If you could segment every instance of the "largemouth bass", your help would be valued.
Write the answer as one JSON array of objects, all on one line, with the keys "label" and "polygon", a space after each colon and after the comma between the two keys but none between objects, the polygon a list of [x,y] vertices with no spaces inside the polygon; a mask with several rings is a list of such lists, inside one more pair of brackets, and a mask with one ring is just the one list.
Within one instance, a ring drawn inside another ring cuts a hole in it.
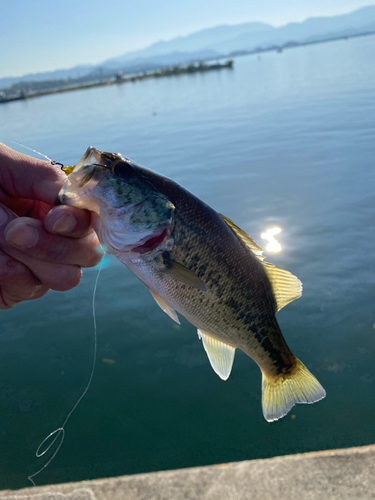
[{"label": "largemouth bass", "polygon": [[325,391],[318,381],[288,348],[274,315],[283,307],[302,295],[302,284],[294,275],[263,261],[262,250],[250,237],[230,220],[213,209],[175,182],[141,166],[120,154],[106,153],[90,147],[76,166],[66,168],[67,180],[59,194],[58,203],[71,205],[92,211],[93,226],[102,244],[134,273],[148,288],[160,308],[179,324],[178,312],[195,326],[214,371],[224,380],[230,376],[236,348],[241,349],[258,364],[262,373],[262,406],[265,420],[273,421],[285,416],[296,403],[313,403],[325,397]]}]

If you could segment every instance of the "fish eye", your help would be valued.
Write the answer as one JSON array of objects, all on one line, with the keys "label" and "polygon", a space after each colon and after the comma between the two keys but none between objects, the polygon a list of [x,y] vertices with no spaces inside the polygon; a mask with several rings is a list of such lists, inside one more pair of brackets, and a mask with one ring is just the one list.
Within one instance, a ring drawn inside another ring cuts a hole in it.
[{"label": "fish eye", "polygon": [[118,177],[122,178],[126,178],[130,175],[131,175],[133,171],[133,167],[128,163],[121,161],[117,163],[116,163],[113,169],[113,171]]}]

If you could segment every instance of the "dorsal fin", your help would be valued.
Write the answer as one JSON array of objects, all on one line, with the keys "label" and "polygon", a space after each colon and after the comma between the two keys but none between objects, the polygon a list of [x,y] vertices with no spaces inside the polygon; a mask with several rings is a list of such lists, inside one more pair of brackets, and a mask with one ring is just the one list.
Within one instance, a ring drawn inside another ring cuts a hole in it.
[{"label": "dorsal fin", "polygon": [[278,268],[271,264],[263,261],[264,260],[262,248],[255,243],[249,236],[229,219],[220,213],[220,215],[232,231],[251,251],[260,261],[266,273],[271,285],[276,305],[276,312],[277,312],[289,303],[301,297],[302,293],[302,282],[288,271]]},{"label": "dorsal fin", "polygon": [[211,365],[213,369],[219,376],[222,380],[227,380],[231,372],[235,353],[235,348],[224,343],[212,336],[198,329],[198,335],[202,340],[204,348],[208,356]]},{"label": "dorsal fin", "polygon": [[237,237],[239,239],[251,250],[260,261],[264,261],[263,250],[246,232],[241,229],[236,225],[228,218],[221,214],[220,215],[232,231]]},{"label": "dorsal fin", "polygon": [[301,297],[302,293],[302,282],[295,276],[288,271],[278,268],[271,264],[263,261],[262,265],[270,282],[276,303],[276,312],[277,312],[289,303]]}]

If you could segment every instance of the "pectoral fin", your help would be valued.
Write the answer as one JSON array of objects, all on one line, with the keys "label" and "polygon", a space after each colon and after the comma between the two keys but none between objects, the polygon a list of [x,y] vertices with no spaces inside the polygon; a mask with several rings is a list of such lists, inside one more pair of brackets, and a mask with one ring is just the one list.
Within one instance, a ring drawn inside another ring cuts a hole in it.
[{"label": "pectoral fin", "polygon": [[206,287],[200,278],[199,278],[191,271],[183,265],[171,259],[167,255],[163,255],[164,266],[162,270],[163,272],[184,283],[194,288],[204,291],[206,291]]},{"label": "pectoral fin", "polygon": [[198,335],[202,340],[204,348],[208,356],[210,362],[213,369],[219,376],[222,380],[227,380],[231,372],[232,367],[234,359],[235,352],[235,348],[226,344],[207,334],[199,330],[198,331]]},{"label": "pectoral fin", "polygon": [[156,293],[153,289],[149,288],[149,290],[156,302],[163,311],[164,312],[173,320],[177,323],[180,324],[179,318],[178,317],[176,311],[170,308],[168,304],[164,301],[160,295]]}]

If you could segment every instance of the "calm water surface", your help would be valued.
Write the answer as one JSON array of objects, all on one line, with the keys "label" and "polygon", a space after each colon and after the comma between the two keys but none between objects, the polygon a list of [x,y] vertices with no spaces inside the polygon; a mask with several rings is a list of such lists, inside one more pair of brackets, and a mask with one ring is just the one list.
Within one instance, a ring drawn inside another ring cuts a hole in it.
[{"label": "calm water surface", "polygon": [[[109,258],[99,280],[97,299],[98,341],[98,364],[90,391],[66,426],[66,439],[57,457],[37,479],[38,484],[67,481],[209,464],[372,443],[375,439],[375,276],[374,272],[375,98],[374,36],[266,54],[235,59],[234,70],[190,75],[56,95],[0,106],[0,137],[19,141],[65,164],[76,163],[89,145],[108,151],[121,152],[140,163],[175,179],[242,227],[261,245],[260,234],[269,227],[280,226],[282,253],[266,255],[268,260],[295,273],[304,283],[304,295],[279,313],[279,322],[291,349],[318,378],[327,391],[327,399],[312,406],[298,405],[281,421],[269,425],[261,415],[261,376],[257,365],[238,350],[231,377],[224,383],[213,373],[194,328],[185,321],[176,326],[155,304],[147,290],[121,263]],[[27,477],[45,463],[34,457],[39,442],[61,424],[88,381],[93,350],[92,291],[97,269],[85,270],[81,285],[68,293],[53,292],[44,298],[0,313],[0,488],[27,486]]]}]

